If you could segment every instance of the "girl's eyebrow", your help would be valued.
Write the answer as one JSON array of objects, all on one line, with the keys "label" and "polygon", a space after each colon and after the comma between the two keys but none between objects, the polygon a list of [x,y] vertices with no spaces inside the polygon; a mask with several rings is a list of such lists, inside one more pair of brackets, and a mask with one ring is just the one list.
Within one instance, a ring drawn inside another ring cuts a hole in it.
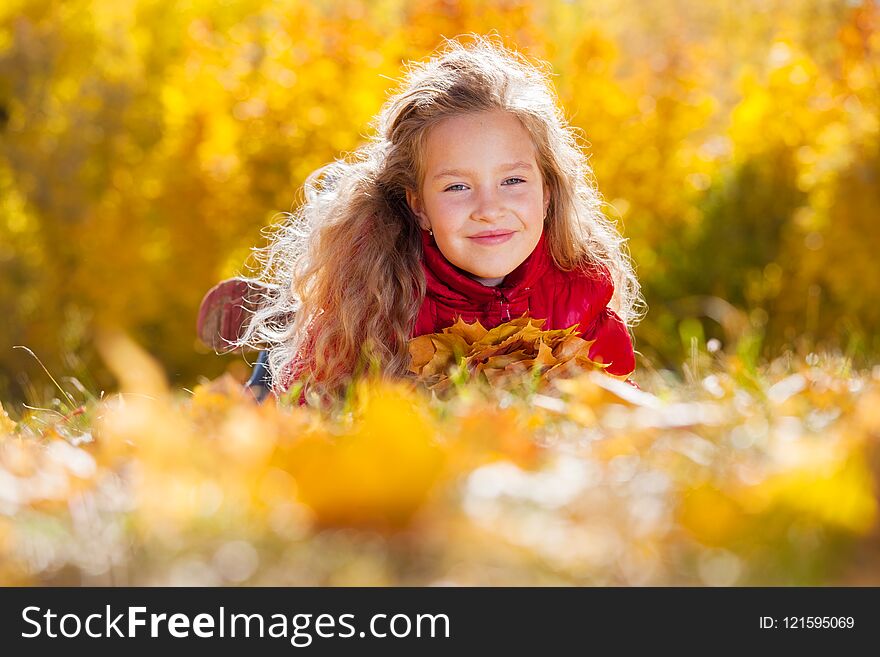
[{"label": "girl's eyebrow", "polygon": [[[435,180],[442,177],[452,177],[473,175],[474,171],[463,169],[443,169],[432,178]],[[524,161],[517,161],[517,162],[505,164],[498,167],[498,171],[503,172],[520,169],[533,170],[532,165]]]}]

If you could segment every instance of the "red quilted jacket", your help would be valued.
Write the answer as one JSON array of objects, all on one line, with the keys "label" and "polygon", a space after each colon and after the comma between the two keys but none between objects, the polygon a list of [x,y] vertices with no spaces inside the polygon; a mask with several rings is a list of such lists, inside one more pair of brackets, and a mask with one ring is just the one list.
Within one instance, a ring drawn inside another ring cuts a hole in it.
[{"label": "red quilted jacket", "polygon": [[[491,328],[529,312],[530,317],[547,319],[544,330],[564,329],[577,324],[579,334],[586,340],[596,340],[590,351],[590,358],[598,362],[609,363],[608,372],[615,375],[629,375],[635,368],[633,346],[625,324],[608,306],[613,293],[613,283],[606,269],[594,269],[589,273],[578,271],[565,272],[555,266],[542,236],[534,252],[496,287],[485,286],[469,277],[446,260],[428,232],[423,230],[423,268],[428,286],[411,337],[437,332],[452,325],[459,315],[469,324],[478,319],[484,327]],[[287,390],[292,380],[301,370],[301,364],[293,362],[282,377],[279,393]]]},{"label": "red quilted jacket", "polygon": [[629,375],[635,368],[633,346],[625,324],[608,306],[614,287],[607,269],[594,269],[589,273],[578,271],[564,272],[554,265],[543,235],[534,252],[497,287],[488,287],[470,278],[447,261],[428,232],[423,230],[424,259],[423,266],[427,284],[427,291],[413,331],[413,337],[439,331],[451,325],[459,315],[468,323],[478,320],[488,329],[527,313],[532,317],[546,319],[544,330],[563,329],[577,324],[579,333],[584,339],[595,340],[590,352],[590,359],[610,364],[606,371],[615,375]]}]

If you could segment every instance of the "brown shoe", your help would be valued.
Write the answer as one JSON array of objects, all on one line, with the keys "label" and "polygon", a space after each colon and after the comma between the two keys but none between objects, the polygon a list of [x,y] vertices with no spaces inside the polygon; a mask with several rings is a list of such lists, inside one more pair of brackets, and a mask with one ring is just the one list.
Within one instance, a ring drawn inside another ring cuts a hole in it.
[{"label": "brown shoe", "polygon": [[241,336],[246,323],[257,308],[268,288],[259,283],[241,278],[231,278],[218,283],[206,294],[201,303],[198,315],[197,334],[201,342],[218,352],[227,352],[235,348],[234,344]]}]

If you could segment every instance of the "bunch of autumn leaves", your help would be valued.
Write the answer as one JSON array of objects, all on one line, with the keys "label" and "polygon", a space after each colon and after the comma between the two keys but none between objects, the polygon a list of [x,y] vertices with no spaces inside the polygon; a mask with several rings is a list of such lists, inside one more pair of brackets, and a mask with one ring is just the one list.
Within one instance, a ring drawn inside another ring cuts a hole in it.
[{"label": "bunch of autumn leaves", "polygon": [[430,389],[440,393],[456,383],[472,379],[484,379],[492,386],[507,385],[526,378],[537,388],[559,377],[567,378],[585,370],[603,369],[608,366],[590,358],[590,350],[594,341],[587,341],[576,335],[577,326],[558,330],[542,330],[546,320],[530,318],[525,315],[490,330],[482,326],[478,320],[470,325],[460,318],[451,326],[438,333],[420,336],[410,341],[411,371]]}]

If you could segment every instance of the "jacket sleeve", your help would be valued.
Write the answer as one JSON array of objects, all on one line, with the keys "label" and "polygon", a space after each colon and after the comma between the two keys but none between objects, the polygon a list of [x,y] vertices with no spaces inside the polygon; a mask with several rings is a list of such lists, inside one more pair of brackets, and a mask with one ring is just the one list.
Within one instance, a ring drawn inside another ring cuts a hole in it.
[{"label": "jacket sleeve", "polygon": [[634,348],[626,326],[619,316],[609,308],[605,307],[595,318],[583,334],[584,340],[596,340],[589,351],[589,357],[596,362],[605,363],[610,363],[606,370],[610,374],[617,376],[626,376],[632,373],[635,368]]},{"label": "jacket sleeve", "polygon": [[591,271],[589,291],[586,295],[588,299],[587,310],[582,318],[579,332],[585,340],[595,340],[588,357],[597,362],[608,364],[606,370],[609,374],[624,377],[632,373],[635,368],[634,348],[627,327],[622,320],[608,305],[613,295],[614,287],[610,273],[604,266],[598,266]]}]

